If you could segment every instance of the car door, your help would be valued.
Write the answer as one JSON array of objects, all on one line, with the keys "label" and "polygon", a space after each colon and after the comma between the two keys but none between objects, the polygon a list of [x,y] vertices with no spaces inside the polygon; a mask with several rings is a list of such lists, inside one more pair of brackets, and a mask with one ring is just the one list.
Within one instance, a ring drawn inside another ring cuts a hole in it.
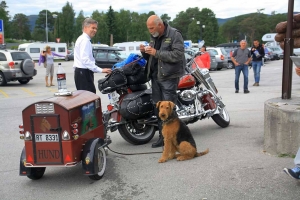
[{"label": "car door", "polygon": [[108,60],[109,68],[110,68],[116,63],[122,61],[122,59],[114,52],[108,52],[107,57],[108,55]]},{"label": "car door", "polygon": [[105,68],[109,67],[109,64],[107,56],[107,51],[105,51],[99,50],[95,52],[94,55],[96,65],[101,68]]}]

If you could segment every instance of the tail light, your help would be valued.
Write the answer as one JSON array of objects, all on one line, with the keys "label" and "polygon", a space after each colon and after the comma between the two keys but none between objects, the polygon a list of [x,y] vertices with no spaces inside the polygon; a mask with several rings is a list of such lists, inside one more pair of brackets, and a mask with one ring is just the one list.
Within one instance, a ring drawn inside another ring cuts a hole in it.
[{"label": "tail light", "polygon": [[24,138],[24,133],[23,124],[19,125],[20,132],[19,130],[20,135],[20,139],[24,139],[25,137]]},{"label": "tail light", "polygon": [[79,137],[78,132],[78,128],[77,130],[78,126],[78,123],[73,123],[72,125],[71,123],[71,127],[74,128],[72,130],[73,136],[72,136],[74,140],[77,140]]},{"label": "tail light", "polygon": [[222,55],[220,56],[221,60],[224,60],[224,55]]},{"label": "tail light", "polygon": [[9,62],[8,64],[10,68],[10,69],[14,69],[15,67],[15,63],[13,62]]},{"label": "tail light", "polygon": [[108,111],[109,111],[113,110],[114,106],[110,104],[108,104],[107,107]]}]

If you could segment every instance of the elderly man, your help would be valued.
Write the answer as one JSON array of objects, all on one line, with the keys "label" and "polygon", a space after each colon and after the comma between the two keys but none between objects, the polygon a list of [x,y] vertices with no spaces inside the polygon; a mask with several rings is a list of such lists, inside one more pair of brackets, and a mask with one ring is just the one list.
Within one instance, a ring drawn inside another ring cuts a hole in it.
[{"label": "elderly man", "polygon": [[246,94],[250,92],[248,89],[248,72],[249,74],[248,67],[249,63],[251,60],[251,52],[248,50],[246,41],[245,40],[241,40],[240,43],[240,47],[234,51],[231,57],[231,59],[235,66],[235,93],[239,93],[239,81],[240,73],[243,72],[244,78],[244,93]]},{"label": "elderly man", "polygon": [[74,62],[73,67],[75,70],[74,76],[76,88],[78,90],[86,90],[91,92],[96,93],[96,89],[94,83],[94,73],[111,73],[111,69],[107,68],[102,69],[95,65],[95,60],[93,56],[92,49],[92,45],[90,41],[95,35],[97,31],[98,22],[90,18],[86,18],[83,22],[82,27],[83,33],[76,41],[74,49]]},{"label": "elderly man", "polygon": [[[148,61],[146,66],[147,76],[148,79],[151,79],[152,87],[152,93],[153,103],[155,104],[159,101],[168,100],[166,101],[171,101],[176,104],[177,100],[177,86],[180,78],[184,73],[184,68],[186,63],[184,53],[184,41],[182,36],[180,32],[166,23],[161,20],[157,15],[153,15],[148,18],[146,25],[151,35],[150,45],[146,47],[142,44],[140,46],[140,50],[144,58]],[[163,146],[163,139],[161,131],[162,129],[162,123],[159,119],[159,139],[156,143],[152,144],[152,148]],[[156,115],[158,116],[158,112],[155,108]]]}]

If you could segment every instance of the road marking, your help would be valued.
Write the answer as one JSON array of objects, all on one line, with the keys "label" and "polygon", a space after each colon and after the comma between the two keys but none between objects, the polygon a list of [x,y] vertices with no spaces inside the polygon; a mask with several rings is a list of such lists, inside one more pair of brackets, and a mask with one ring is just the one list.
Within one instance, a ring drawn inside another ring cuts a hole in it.
[{"label": "road marking", "polygon": [[36,96],[36,94],[25,88],[21,88],[22,90],[26,92],[32,96]]},{"label": "road marking", "polygon": [[4,97],[8,98],[9,96],[8,97],[7,93],[3,92],[5,91],[0,90],[0,93],[3,94]]}]

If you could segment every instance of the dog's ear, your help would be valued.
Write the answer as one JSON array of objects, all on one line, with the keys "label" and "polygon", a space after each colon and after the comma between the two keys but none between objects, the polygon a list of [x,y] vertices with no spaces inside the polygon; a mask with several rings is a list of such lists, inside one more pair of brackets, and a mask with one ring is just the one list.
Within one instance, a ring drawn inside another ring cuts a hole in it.
[{"label": "dog's ear", "polygon": [[169,101],[169,103],[171,110],[173,110],[175,106],[175,104],[173,102]]},{"label": "dog's ear", "polygon": [[158,101],[156,104],[156,108],[159,108],[161,101]]}]

